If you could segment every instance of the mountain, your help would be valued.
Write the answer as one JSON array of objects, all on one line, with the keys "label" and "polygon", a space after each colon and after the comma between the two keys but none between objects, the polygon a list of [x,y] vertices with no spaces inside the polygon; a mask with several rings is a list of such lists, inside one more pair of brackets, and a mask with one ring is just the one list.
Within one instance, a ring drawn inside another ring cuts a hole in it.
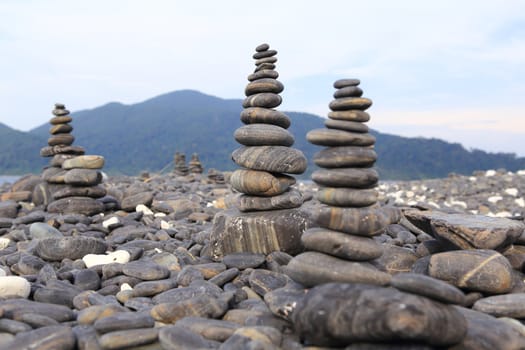
[{"label": "mountain", "polygon": [[[188,161],[193,152],[197,152],[205,168],[228,170],[236,169],[236,165],[231,160],[231,152],[239,146],[233,138],[233,133],[241,124],[239,114],[242,109],[240,99],[222,99],[190,90],[184,90],[169,93],[132,105],[112,103],[93,109],[72,113],[75,139],[75,145],[84,146],[88,154],[100,154],[106,158],[105,171],[109,173],[137,174],[141,171],[158,171],[171,168],[174,152],[185,152]],[[458,143],[449,143],[436,139],[408,138],[371,131],[377,137],[376,148],[379,159],[376,165],[382,179],[411,179],[447,176],[451,172],[469,174],[473,171],[494,168],[505,168],[512,171],[525,168],[525,158],[517,158],[514,154],[498,153],[494,154],[476,150],[468,151]],[[293,121],[290,129],[296,140],[294,147],[303,151],[309,160],[322,148],[307,142],[305,136],[309,130],[324,127],[322,118],[308,113],[286,112]],[[39,144],[38,149],[46,143],[49,125],[44,124],[24,136],[34,137],[33,141]],[[3,150],[4,141],[0,137],[0,146]],[[315,169],[315,165],[309,164],[309,170]]]},{"label": "mountain", "polygon": [[46,162],[39,154],[41,147],[47,143],[47,136],[34,135],[16,130],[9,127],[4,124],[0,123],[0,174],[19,174],[27,172],[40,172]]}]

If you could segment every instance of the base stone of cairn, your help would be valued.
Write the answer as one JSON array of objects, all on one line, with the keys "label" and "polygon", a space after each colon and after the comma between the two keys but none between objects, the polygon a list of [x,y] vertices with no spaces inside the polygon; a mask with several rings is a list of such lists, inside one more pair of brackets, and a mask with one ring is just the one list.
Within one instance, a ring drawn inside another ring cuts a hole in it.
[{"label": "base stone of cairn", "polygon": [[51,126],[50,131],[51,136],[48,140],[48,146],[41,149],[40,156],[51,157],[50,164],[42,173],[42,182],[35,186],[32,197],[35,204],[47,206],[48,212],[65,214],[76,213],[87,215],[94,215],[104,211],[104,204],[96,199],[106,195],[106,191],[100,184],[102,180],[102,174],[100,170],[104,164],[104,157],[95,155],[84,155],[85,151],[82,147],[72,145],[74,138],[70,133],[74,128],[69,124],[72,120],[64,105],[56,103],[52,112],[54,116],[50,121]]},{"label": "base stone of cairn", "polygon": [[292,187],[296,182],[294,177],[287,174],[301,174],[306,170],[307,160],[301,151],[291,148],[294,142],[294,137],[287,129],[290,125],[289,117],[275,109],[281,104],[282,99],[279,94],[284,88],[283,84],[277,80],[278,76],[275,66],[277,51],[269,49],[267,43],[257,46],[254,56],[256,69],[248,78],[249,82],[245,90],[246,98],[243,102],[244,109],[241,113],[241,120],[245,125],[235,131],[234,137],[242,146],[232,153],[232,160],[242,168],[234,171],[230,178],[231,187],[238,192],[226,199],[234,209],[227,210],[216,215],[212,230],[212,254],[214,259],[220,259],[223,255],[235,252],[269,253],[273,251],[283,251],[294,254],[302,251],[301,235],[312,223],[309,213],[299,208],[305,200],[303,194]]},{"label": "base stone of cairn", "polygon": [[390,275],[377,269],[369,262],[383,255],[382,246],[374,240],[373,236],[380,234],[389,224],[399,220],[399,212],[391,208],[382,208],[377,203],[378,195],[375,189],[379,178],[377,172],[372,168],[377,158],[373,146],[376,140],[369,132],[365,123],[371,118],[365,110],[373,104],[371,100],[361,97],[363,92],[358,86],[360,82],[356,79],[343,79],[335,82],[334,86],[337,90],[334,95],[335,100],[330,103],[331,110],[325,123],[326,129],[311,130],[307,135],[308,141],[314,144],[327,147],[314,155],[314,163],[321,168],[312,174],[313,181],[320,186],[316,197],[322,204],[311,209],[313,218],[317,227],[308,229],[302,236],[302,242],[308,251],[300,254],[292,259],[286,268],[286,274],[307,287],[330,282],[348,282],[387,285],[390,281]]}]

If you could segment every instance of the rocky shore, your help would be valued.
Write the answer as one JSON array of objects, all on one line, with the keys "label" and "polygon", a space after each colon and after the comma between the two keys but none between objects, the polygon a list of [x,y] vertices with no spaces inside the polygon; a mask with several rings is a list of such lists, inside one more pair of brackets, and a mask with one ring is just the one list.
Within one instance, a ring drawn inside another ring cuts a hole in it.
[{"label": "rocky shore", "polygon": [[[210,177],[200,173],[106,178],[100,185],[108,195],[97,200],[105,206],[103,212],[95,215],[50,213],[31,203],[30,196],[41,180],[40,176],[25,176],[15,184],[1,186],[0,222],[0,349],[377,349],[523,349],[525,345],[525,251],[524,214],[525,172],[511,173],[500,171],[476,172],[470,176],[451,175],[444,179],[403,182],[383,182],[378,185],[379,203],[399,209],[405,214],[373,239],[382,249],[382,255],[365,263],[370,270],[334,271],[332,278],[344,283],[323,284],[310,288],[292,279],[287,272],[287,265],[294,257],[284,252],[226,254],[219,260],[212,259],[210,240],[214,216],[227,208],[231,187],[220,180],[230,175],[212,171]],[[315,197],[318,190],[316,184],[299,182],[293,187],[308,199],[302,206],[308,211],[321,205]],[[370,283],[348,283],[349,275],[365,273],[371,278]],[[302,267],[307,270],[317,268],[314,264]],[[353,246],[360,246],[358,236]]]}]

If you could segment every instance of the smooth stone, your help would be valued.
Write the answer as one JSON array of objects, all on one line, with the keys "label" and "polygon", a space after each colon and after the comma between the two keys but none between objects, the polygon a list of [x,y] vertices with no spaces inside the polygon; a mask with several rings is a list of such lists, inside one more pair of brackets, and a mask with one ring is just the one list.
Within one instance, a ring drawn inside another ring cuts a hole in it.
[{"label": "smooth stone", "polygon": [[416,342],[437,346],[448,346],[453,345],[461,341],[467,332],[467,323],[464,316],[452,306],[448,306],[423,297],[401,292],[394,289],[360,284],[351,284],[332,283],[312,288],[304,297],[293,314],[294,326],[301,339],[311,344],[322,346],[343,346],[357,341],[366,342],[380,342],[394,344],[401,341]]},{"label": "smooth stone", "polygon": [[73,135],[69,134],[58,134],[51,136],[48,140],[48,145],[50,146],[54,146],[63,145],[67,146],[71,145],[74,141],[75,139]]},{"label": "smooth stone", "polygon": [[270,145],[291,147],[294,143],[294,138],[292,134],[285,129],[279,126],[267,124],[248,124],[237,129],[234,134],[235,140],[239,143],[246,146],[268,146]]},{"label": "smooth stone", "polygon": [[273,93],[278,94],[284,90],[283,84],[277,80],[270,78],[261,78],[263,79],[258,79],[251,82],[246,86],[245,91],[245,95],[248,96],[253,95],[259,93]]},{"label": "smooth stone", "polygon": [[293,255],[303,250],[300,240],[301,232],[314,225],[309,213],[300,209],[287,209],[283,210],[242,213],[235,209],[229,209],[217,213],[214,219],[210,239],[211,253],[213,260],[219,260],[225,255],[236,252],[247,252],[268,254],[274,251],[283,251]]},{"label": "smooth stone", "polygon": [[376,170],[371,168],[336,168],[327,170],[323,169],[317,170],[312,173],[312,180],[320,186],[333,187],[366,188],[372,187],[378,183],[379,176]]},{"label": "smooth stone", "polygon": [[280,346],[282,339],[282,335],[280,331],[274,327],[260,326],[251,326],[249,327],[243,327],[236,330],[231,337],[226,340],[218,349],[220,350],[237,349],[276,349]]},{"label": "smooth stone", "polygon": [[427,297],[445,303],[463,305],[466,299],[464,294],[461,290],[454,286],[441,280],[420,274],[410,273],[399,273],[394,275],[393,275],[390,285],[402,291]]},{"label": "smooth stone", "polygon": [[130,261],[130,257],[131,257],[129,252],[125,250],[119,250],[105,254],[88,254],[82,257],[82,260],[88,269],[89,268],[99,265],[105,265],[114,263],[125,264]]},{"label": "smooth stone", "polygon": [[372,236],[380,234],[389,224],[399,221],[400,214],[398,209],[391,207],[382,207],[374,206],[359,208],[344,208],[327,206],[323,205],[313,210],[314,221],[321,227],[350,234],[365,236]]},{"label": "smooth stone", "polygon": [[434,234],[450,242],[461,249],[499,249],[509,245],[517,239],[525,230],[525,224],[519,221],[505,218],[494,218],[481,215],[459,214],[450,214],[433,211],[421,213],[421,217],[425,220],[429,220]]},{"label": "smooth stone", "polygon": [[280,173],[301,174],[307,169],[307,160],[303,153],[299,150],[282,146],[256,146],[252,147],[242,147],[235,150],[232,154],[233,161],[240,166],[254,170],[261,170],[271,172]]},{"label": "smooth stone", "polygon": [[214,284],[210,282],[202,280],[194,281],[187,287],[183,288],[175,288],[159,294],[153,297],[152,300],[155,304],[168,303],[178,303],[195,297],[201,295],[206,295],[212,297],[219,298],[223,292],[221,288]]},{"label": "smooth stone", "polygon": [[281,194],[270,197],[266,197],[246,195],[239,195],[233,196],[233,199],[228,198],[227,200],[232,201],[234,206],[241,212],[248,212],[259,211],[276,210],[291,209],[300,207],[306,199],[304,195],[299,190],[292,189]]},{"label": "smooth stone", "polygon": [[57,146],[51,146],[43,147],[40,151],[40,155],[43,157],[49,157],[53,156],[57,154],[82,155],[86,152],[85,151],[83,147],[77,146],[64,146],[61,145]]},{"label": "smooth stone", "polygon": [[62,165],[65,160],[70,159],[77,156],[69,154],[68,154],[55,154],[50,161],[50,166],[53,167],[57,167],[61,168]]},{"label": "smooth stone", "polygon": [[133,287],[132,294],[135,297],[150,297],[161,293],[166,291],[177,287],[177,283],[175,279],[167,279],[163,280],[147,281],[139,283]]},{"label": "smooth stone", "polygon": [[311,287],[320,284],[333,282],[354,283],[363,283],[381,285],[387,285],[391,278],[389,274],[380,271],[368,263],[364,262],[353,262],[334,257],[323,253],[313,252],[305,252],[294,257],[284,269],[284,272],[291,278],[307,287]]},{"label": "smooth stone", "polygon": [[314,154],[313,160],[316,165],[323,168],[334,168],[357,167],[371,167],[377,159],[377,155],[374,149],[354,146],[343,146],[341,147],[328,147]]},{"label": "smooth stone", "polygon": [[457,306],[453,306],[460,312],[461,312],[467,321],[468,328],[467,333],[460,343],[447,349],[451,350],[484,350],[507,349],[523,349],[524,337],[512,326],[496,318],[477,311]]},{"label": "smooth stone", "polygon": [[349,121],[356,122],[368,122],[370,119],[370,115],[366,112],[358,110],[349,110],[345,111],[332,111],[328,113],[328,118],[335,120]]},{"label": "smooth stone", "polygon": [[176,281],[178,285],[184,287],[189,286],[192,282],[200,280],[204,280],[204,277],[201,271],[195,267],[193,266],[189,265],[182,268],[182,270],[178,272]]},{"label": "smooth stone", "polygon": [[365,261],[375,259],[379,257],[383,254],[382,246],[370,238],[345,234],[340,232],[321,228],[310,228],[303,233],[301,240],[306,249],[324,253],[347,260],[360,261]]},{"label": "smooth stone", "polygon": [[67,171],[64,178],[65,183],[68,184],[78,186],[93,186],[98,184],[102,182],[102,175],[99,171],[92,169],[82,169],[76,168]]},{"label": "smooth stone", "polygon": [[383,254],[378,258],[370,262],[377,268],[382,271],[389,273],[390,275],[394,275],[398,273],[406,272],[410,272],[412,270],[413,266],[418,259],[417,255],[413,251],[409,249],[388,244],[383,244]]},{"label": "smooth stone", "polygon": [[44,303],[23,299],[9,299],[0,301],[0,312],[3,312],[4,317],[16,320],[24,314],[31,313],[45,315],[59,322],[64,322],[74,320],[76,317],[76,313],[68,307],[63,305]]},{"label": "smooth stone", "polygon": [[218,274],[210,279],[209,282],[221,287],[225,285],[227,283],[231,281],[239,275],[239,269],[234,267],[226,270]]},{"label": "smooth stone", "polygon": [[67,282],[60,280],[48,280],[46,287],[36,289],[33,295],[33,299],[38,302],[55,304],[62,305],[73,308],[73,300],[76,295],[80,294],[81,290]]},{"label": "smooth stone", "polygon": [[49,167],[42,172],[42,176],[43,180],[44,180],[51,183],[64,183],[64,179],[66,172],[66,171],[60,168],[54,167]]},{"label": "smooth stone", "polygon": [[168,268],[164,266],[151,262],[138,260],[136,261],[132,261],[123,265],[123,272],[125,275],[138,278],[142,280],[159,280],[167,278],[171,274]]},{"label": "smooth stone", "polygon": [[[177,322],[177,325],[171,326],[167,326],[160,328],[159,335],[159,339],[162,349],[178,350],[193,349],[218,349],[218,343],[214,341],[206,339],[205,337],[195,332],[189,327],[185,325],[179,325]],[[181,320],[180,322],[182,322],[190,317]]]},{"label": "smooth stone", "polygon": [[32,239],[41,239],[49,237],[63,237],[63,235],[60,231],[46,223],[40,222],[35,222],[30,225],[29,230],[30,235]]},{"label": "smooth stone", "polygon": [[258,93],[245,98],[242,104],[243,108],[255,107],[270,108],[274,108],[280,105],[282,101],[282,99],[280,95],[272,93]]},{"label": "smooth stone", "polygon": [[429,275],[436,278],[449,282],[457,287],[466,289],[470,291],[478,291],[484,293],[495,294],[508,293],[512,288],[512,268],[506,258],[496,251],[488,250],[466,250],[462,251],[452,251],[435,254],[431,256],[429,267]]},{"label": "smooth stone", "polygon": [[260,296],[263,297],[267,293],[280,288],[284,287],[289,281],[289,279],[286,275],[272,271],[260,269],[254,269],[250,274],[248,280],[251,289]]},{"label": "smooth stone", "polygon": [[98,290],[100,287],[100,278],[96,271],[88,269],[84,269],[77,272],[74,276],[74,281],[73,285],[78,288],[82,290]]},{"label": "smooth stone", "polygon": [[6,201],[0,201],[0,217],[5,218],[16,218],[18,211],[19,207],[20,207],[18,203],[15,202],[17,201],[8,200]]},{"label": "smooth stone", "polygon": [[49,128],[49,133],[53,135],[58,134],[70,133],[73,129],[73,128],[71,125],[67,124],[55,124],[57,125],[52,125],[50,129]]},{"label": "smooth stone", "polygon": [[259,59],[255,61],[255,65],[258,66],[265,63],[275,64],[277,62],[277,58],[272,56],[273,57],[267,57]]},{"label": "smooth stone", "polygon": [[219,298],[215,298],[206,294],[202,294],[179,302],[163,303],[155,305],[151,310],[151,316],[157,321],[164,323],[174,323],[185,317],[192,316],[196,316],[210,318],[217,318],[222,316],[226,311],[228,307],[226,301]]},{"label": "smooth stone", "polygon": [[82,350],[100,350],[100,346],[98,340],[97,334],[93,327],[89,325],[77,325],[72,328],[75,335],[77,344],[77,349]]},{"label": "smooth stone", "polygon": [[327,119],[324,123],[325,127],[330,129],[334,129],[352,132],[363,133],[367,133],[370,131],[369,130],[368,126],[360,122],[348,121],[343,120]]},{"label": "smooth stone", "polygon": [[107,194],[105,188],[99,185],[93,186],[75,186],[67,185],[62,187],[58,190],[53,192],[52,197],[56,200],[68,197],[82,197],[99,198],[103,197]]},{"label": "smooth stone", "polygon": [[92,325],[98,320],[118,314],[124,312],[128,312],[129,310],[123,306],[119,304],[102,304],[98,305],[89,305],[80,310],[77,317],[77,322],[82,325]]},{"label": "smooth stone", "polygon": [[502,253],[507,259],[511,265],[515,270],[521,271],[525,271],[525,246],[521,245],[512,245],[505,249]]},{"label": "smooth stone", "polygon": [[341,130],[323,128],[325,129],[315,129],[308,132],[306,136],[307,140],[311,143],[317,145],[333,147],[340,146],[361,146],[365,147],[374,145],[376,140],[373,135],[366,133],[358,133]]},{"label": "smooth stone", "polygon": [[57,115],[49,120],[49,123],[53,125],[67,124],[68,123],[72,122],[73,119],[70,117],[66,115],[70,113],[65,114]]},{"label": "smooth stone", "polygon": [[112,332],[124,329],[129,330],[129,329],[146,328],[152,328],[155,322],[153,318],[148,313],[140,312],[120,312],[107,317],[96,320],[93,326],[100,333],[104,334],[105,333]]},{"label": "smooth stone", "polygon": [[18,262],[11,266],[11,271],[19,275],[34,275],[38,274],[41,269],[46,265],[46,262],[36,256],[27,254],[22,254]]},{"label": "smooth stone", "polygon": [[363,90],[357,86],[347,86],[340,88],[334,92],[333,96],[334,98],[355,97],[361,97],[363,93]]},{"label": "smooth stone", "polygon": [[35,251],[36,254],[45,260],[50,261],[60,261],[66,258],[73,260],[80,259],[88,254],[100,254],[106,251],[108,247],[107,243],[103,240],[91,237],[77,236],[72,236],[68,237],[50,237],[39,240],[36,246]]},{"label": "smooth stone", "polygon": [[265,43],[263,43],[259,45],[255,48],[256,52],[263,52],[269,50],[270,47],[269,44]]},{"label": "smooth stone", "polygon": [[472,307],[472,309],[498,317],[509,317],[519,319],[525,319],[525,293],[513,293],[511,294],[492,296],[477,300]]},{"label": "smooth stone", "polygon": [[299,303],[307,291],[308,290],[302,289],[298,289],[286,287],[282,287],[268,292],[264,296],[264,300],[273,314],[286,320],[291,321],[291,316]]},{"label": "smooth stone", "polygon": [[252,57],[255,59],[260,59],[262,58],[275,56],[277,53],[277,51],[272,49],[268,49],[266,50],[260,50],[255,53]]},{"label": "smooth stone", "polygon": [[256,107],[247,108],[242,111],[240,115],[241,121],[245,124],[269,124],[281,127],[287,129],[291,124],[290,118],[282,112],[272,109]]},{"label": "smooth stone", "polygon": [[259,70],[249,75],[248,78],[249,81],[255,81],[255,80],[267,78],[276,79],[280,76],[278,72],[274,70],[265,69],[263,70]]},{"label": "smooth stone", "polygon": [[264,171],[241,169],[237,169],[231,174],[230,181],[232,188],[239,192],[246,194],[260,196],[275,196],[284,193],[292,185],[296,183],[295,177],[279,174],[274,174]]},{"label": "smooth stone", "polygon": [[316,194],[316,198],[322,203],[333,206],[346,207],[363,207],[370,206],[376,203],[378,199],[378,192],[374,189],[364,189],[338,188],[323,187]]},{"label": "smooth stone", "polygon": [[25,278],[17,276],[0,276],[0,298],[4,299],[13,298],[22,298],[27,299],[31,291],[31,285]]},{"label": "smooth stone", "polygon": [[70,327],[64,326],[47,326],[25,332],[18,333],[12,341],[4,345],[3,349],[29,349],[50,350],[54,349],[67,350],[71,350],[75,349],[76,341],[75,335]]},{"label": "smooth stone", "polygon": [[209,319],[208,318],[189,316],[191,317],[186,317],[177,322],[177,326],[180,326],[188,329],[195,333],[200,335],[207,339],[222,342],[228,339],[240,326],[239,324],[233,322],[221,320]]},{"label": "smooth stone", "polygon": [[[13,334],[17,334],[18,333],[32,330],[32,327],[25,323],[20,321],[13,320],[6,318],[1,318],[0,321],[0,330],[1,332],[5,332]],[[0,344],[2,344],[1,341]]]},{"label": "smooth stone", "polygon": [[358,110],[364,110],[368,109],[372,105],[372,101],[370,99],[362,97],[346,97],[344,98],[339,98],[334,100],[330,102],[329,107],[332,111]]},{"label": "smooth stone", "polygon": [[99,343],[103,349],[118,349],[136,347],[142,345],[153,343],[158,339],[159,328],[143,328],[141,329],[123,330],[107,333],[99,337]]},{"label": "smooth stone", "polygon": [[343,79],[340,79],[334,82],[333,85],[334,88],[339,89],[344,88],[350,86],[357,86],[360,84],[360,80],[358,79],[347,78]]},{"label": "smooth stone", "polygon": [[275,64],[267,63],[264,63],[257,65],[255,70],[253,71],[256,72],[260,70],[273,70],[277,67],[276,66]]},{"label": "smooth stone", "polygon": [[82,155],[84,156],[79,156],[69,159],[65,160],[62,165],[62,169],[66,169],[80,168],[87,169],[101,169],[104,165],[104,157],[96,155]]},{"label": "smooth stone", "polygon": [[223,256],[222,262],[229,268],[236,268],[240,270],[244,270],[248,268],[257,268],[265,262],[265,255],[256,253],[244,252],[236,252],[238,253],[233,253]]},{"label": "smooth stone", "polygon": [[138,205],[142,204],[148,207],[152,205],[153,199],[153,193],[149,191],[141,192],[125,197],[121,202],[121,208],[126,211],[134,211]]}]

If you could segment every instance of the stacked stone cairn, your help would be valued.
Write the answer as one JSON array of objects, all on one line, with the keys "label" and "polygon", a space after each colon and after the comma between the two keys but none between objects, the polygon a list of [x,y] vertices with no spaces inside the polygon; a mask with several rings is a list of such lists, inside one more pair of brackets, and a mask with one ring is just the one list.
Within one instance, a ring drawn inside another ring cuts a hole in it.
[{"label": "stacked stone cairn", "polygon": [[399,221],[398,212],[390,209],[379,207],[377,203],[378,194],[375,188],[378,181],[378,173],[372,168],[377,158],[374,148],[375,138],[368,132],[368,128],[365,124],[371,117],[364,111],[372,105],[371,99],[361,97],[363,92],[358,86],[360,81],[356,79],[343,79],[335,82],[334,87],[338,89],[334,94],[335,99],[329,105],[331,110],[325,123],[327,128],[312,130],[307,135],[308,141],[314,144],[327,147],[314,155],[314,163],[322,168],[312,174],[313,181],[320,186],[316,199],[323,204],[313,210],[316,223],[319,227],[309,229],[302,235],[302,242],[309,251],[295,257],[287,268],[291,277],[305,285],[311,286],[328,282],[360,282],[384,285],[389,283],[390,275],[377,269],[367,262],[380,257],[383,252],[381,245],[374,240],[373,236],[381,234],[390,223]]},{"label": "stacked stone cairn", "polygon": [[193,153],[190,161],[188,164],[189,172],[193,174],[202,174],[203,172],[203,167],[201,162],[197,153]]},{"label": "stacked stone cairn", "polygon": [[181,176],[185,176],[189,174],[189,170],[187,165],[186,164],[186,159],[185,154],[178,152],[176,152],[174,158],[174,173],[177,175]]},{"label": "stacked stone cairn", "polygon": [[[279,94],[284,88],[283,84],[277,80],[278,73],[275,69],[277,51],[269,49],[268,43],[257,46],[254,56],[256,67],[254,73],[248,76],[249,82],[245,90],[246,97],[243,103],[244,109],[241,113],[241,120],[245,125],[237,129],[234,134],[236,141],[242,145],[232,153],[232,160],[242,168],[231,173],[230,182],[233,189],[238,192],[229,202],[241,212],[246,214],[227,212],[215,216],[216,238],[221,238],[215,256],[220,256],[223,252],[246,251],[261,253],[269,253],[274,250],[286,250],[297,251],[300,245],[299,238],[306,222],[305,213],[291,210],[301,206],[305,198],[299,191],[291,187],[296,181],[294,177],[287,174],[301,174],[306,170],[307,161],[302,152],[291,147],[295,141],[293,135],[286,130],[291,124],[289,117],[275,109],[283,101]],[[245,231],[237,224],[239,220],[246,224]],[[230,242],[237,246],[226,247]]]},{"label": "stacked stone cairn", "polygon": [[43,171],[42,176],[44,182],[36,186],[33,195],[33,201],[38,205],[47,205],[47,210],[52,213],[76,213],[88,215],[93,215],[104,211],[104,204],[96,199],[106,196],[106,191],[100,184],[102,180],[102,174],[100,170],[104,164],[104,157],[95,155],[84,155],[85,151],[82,147],[72,145],[75,137],[70,133],[74,129],[70,124],[72,120],[70,113],[63,104],[56,103],[52,112],[54,116],[50,121],[51,127],[49,131],[51,135],[48,141],[48,146],[41,149],[41,157],[52,157],[49,166]]}]

